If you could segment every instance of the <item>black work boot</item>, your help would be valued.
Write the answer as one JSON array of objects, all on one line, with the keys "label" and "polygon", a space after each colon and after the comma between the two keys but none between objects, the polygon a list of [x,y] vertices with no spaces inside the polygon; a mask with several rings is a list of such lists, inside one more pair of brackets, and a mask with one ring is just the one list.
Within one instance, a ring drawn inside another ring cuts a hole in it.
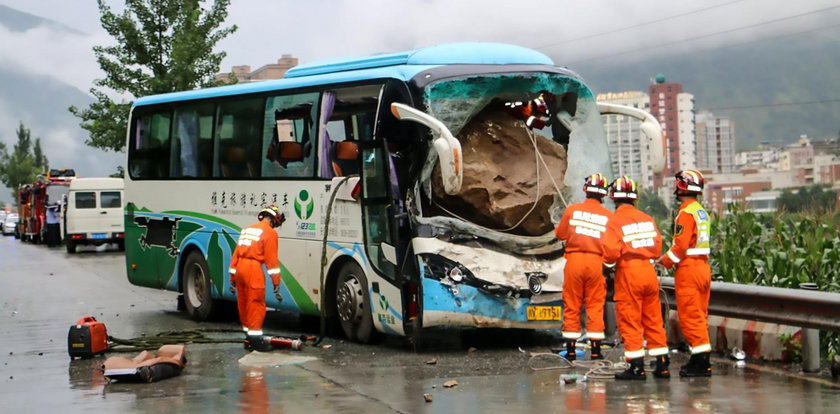
[{"label": "black work boot", "polygon": [[615,379],[620,380],[646,380],[646,376],[644,368],[644,359],[641,357],[635,358],[629,361],[630,365],[628,369],[623,372],[615,374]]},{"label": "black work boot", "polygon": [[688,363],[684,365],[680,368],[680,377],[710,377],[711,375],[710,352],[703,352],[705,353],[692,354]]},{"label": "black work boot", "polygon": [[668,355],[660,355],[656,357],[656,366],[653,375],[657,378],[670,378],[670,373],[669,368],[670,360]]},{"label": "black work boot", "polygon": [[566,344],[566,350],[567,352],[565,357],[566,359],[567,360],[571,362],[576,360],[576,340],[568,340]]},{"label": "black work boot", "polygon": [[592,340],[591,343],[591,348],[590,359],[593,360],[602,360],[604,359],[603,355],[601,351],[601,341],[599,340]]}]

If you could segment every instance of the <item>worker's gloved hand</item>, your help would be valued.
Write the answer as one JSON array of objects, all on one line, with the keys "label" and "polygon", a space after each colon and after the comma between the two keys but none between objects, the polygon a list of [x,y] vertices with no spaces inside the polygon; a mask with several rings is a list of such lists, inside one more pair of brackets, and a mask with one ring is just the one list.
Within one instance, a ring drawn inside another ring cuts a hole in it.
[{"label": "worker's gloved hand", "polygon": [[278,302],[282,302],[283,297],[282,296],[280,293],[279,287],[279,283],[278,285],[274,285],[273,290],[273,291]]},{"label": "worker's gloved hand", "polygon": [[236,289],[235,282],[231,281],[230,287],[229,289],[230,293],[235,295],[236,293]]}]

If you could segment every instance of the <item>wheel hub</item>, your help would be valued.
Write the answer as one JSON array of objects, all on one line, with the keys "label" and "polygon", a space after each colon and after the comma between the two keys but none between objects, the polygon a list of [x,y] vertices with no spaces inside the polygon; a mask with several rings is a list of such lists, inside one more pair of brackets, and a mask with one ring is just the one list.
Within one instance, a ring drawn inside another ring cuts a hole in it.
[{"label": "wheel hub", "polygon": [[204,291],[202,270],[198,265],[194,265],[188,275],[187,292],[186,292],[189,297],[190,302],[198,306],[204,303]]},{"label": "wheel hub", "polygon": [[352,321],[361,318],[361,304],[363,297],[360,287],[360,283],[356,278],[351,276],[341,284],[338,291],[337,298],[337,309],[340,319],[345,322]]}]

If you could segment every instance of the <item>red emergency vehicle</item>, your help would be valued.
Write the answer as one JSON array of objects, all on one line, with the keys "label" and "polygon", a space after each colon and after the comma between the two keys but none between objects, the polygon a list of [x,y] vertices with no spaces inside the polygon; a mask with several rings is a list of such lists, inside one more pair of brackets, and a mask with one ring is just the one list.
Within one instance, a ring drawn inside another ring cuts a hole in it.
[{"label": "red emergency vehicle", "polygon": [[64,202],[64,196],[68,193],[70,181],[75,177],[74,169],[52,169],[37,178],[34,183],[21,186],[18,191],[19,221],[18,228],[21,240],[39,244],[45,240],[46,226],[46,212],[48,203],[58,203],[61,207]]}]

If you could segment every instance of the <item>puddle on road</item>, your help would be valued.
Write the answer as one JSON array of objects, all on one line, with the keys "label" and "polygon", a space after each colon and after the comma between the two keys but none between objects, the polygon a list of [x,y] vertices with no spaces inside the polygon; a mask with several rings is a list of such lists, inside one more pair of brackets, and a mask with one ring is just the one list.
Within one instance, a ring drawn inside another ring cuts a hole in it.
[{"label": "puddle on road", "polygon": [[288,365],[300,364],[318,359],[319,358],[305,355],[276,352],[259,352],[253,351],[238,360],[239,364],[242,365],[252,367],[274,367]]}]

